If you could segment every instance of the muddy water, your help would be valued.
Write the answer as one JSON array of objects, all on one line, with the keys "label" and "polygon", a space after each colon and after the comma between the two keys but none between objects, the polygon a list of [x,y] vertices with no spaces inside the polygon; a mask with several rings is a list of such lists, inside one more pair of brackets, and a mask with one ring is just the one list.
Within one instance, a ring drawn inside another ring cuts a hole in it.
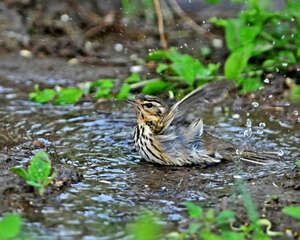
[{"label": "muddy water", "polygon": [[[279,119],[257,107],[249,109],[248,113],[241,110],[239,119],[219,106],[210,107],[198,115],[203,118],[209,132],[226,140],[245,146],[250,145],[257,149],[268,148],[284,151],[284,160],[272,165],[264,166],[244,164],[239,167],[234,163],[226,163],[204,169],[196,167],[164,167],[145,163],[133,149],[132,138],[135,116],[134,111],[122,102],[112,102],[99,104],[85,103],[74,106],[65,106],[41,105],[30,102],[27,97],[28,91],[34,86],[24,87],[24,82],[17,82],[8,74],[0,78],[0,108],[1,130],[7,135],[11,136],[12,141],[1,149],[1,154],[11,156],[19,166],[26,164],[38,149],[32,147],[32,141],[36,140],[45,144],[42,149],[50,153],[54,164],[63,164],[83,174],[83,179],[60,191],[53,197],[49,194],[49,199],[40,203],[38,207],[15,209],[21,214],[24,221],[24,229],[38,239],[56,239],[60,237],[64,239],[117,239],[125,237],[125,227],[128,222],[132,221],[142,207],[160,212],[169,226],[176,225],[187,217],[182,203],[186,200],[195,201],[205,207],[219,206],[223,198],[232,196],[235,192],[234,175],[241,175],[247,180],[260,180],[267,185],[272,183],[262,180],[272,175],[279,179],[289,171],[300,156],[298,148],[300,142],[299,125],[296,121]],[[252,136],[245,136],[247,118],[251,119]],[[38,82],[43,76],[40,72],[30,81]],[[56,78],[58,82],[63,79]]]}]

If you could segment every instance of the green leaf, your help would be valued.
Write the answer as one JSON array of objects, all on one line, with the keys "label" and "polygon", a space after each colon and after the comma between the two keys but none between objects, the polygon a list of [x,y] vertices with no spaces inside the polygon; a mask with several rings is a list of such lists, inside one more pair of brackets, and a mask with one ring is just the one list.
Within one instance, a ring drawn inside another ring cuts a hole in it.
[{"label": "green leaf", "polygon": [[224,27],[224,29],[227,25],[229,20],[221,19],[215,18],[217,17],[213,17],[209,19],[209,21],[219,27]]},{"label": "green leaf", "polygon": [[168,59],[168,53],[162,50],[158,50],[158,51],[151,52],[148,56],[147,59],[151,61],[159,60]]},{"label": "green leaf", "polygon": [[130,76],[125,79],[125,83],[135,83],[139,81],[140,81],[140,77],[138,73],[132,73]]},{"label": "green leaf", "polygon": [[244,78],[240,80],[240,85],[242,85],[241,93],[243,93],[244,94],[249,92],[258,90],[262,85],[263,85],[260,79],[260,78],[256,77],[258,78]]},{"label": "green leaf", "polygon": [[244,26],[244,24],[240,30],[240,45],[243,46],[247,45],[248,44],[253,43],[256,37],[260,32],[261,31],[261,27],[259,26]]},{"label": "green leaf", "polygon": [[278,56],[279,61],[281,61],[283,63],[289,63],[294,64],[292,63],[297,63],[296,57],[295,57],[293,52],[291,51],[280,51],[279,54],[279,58]]},{"label": "green leaf", "polygon": [[297,160],[295,164],[299,166],[300,166],[300,160],[298,160],[298,162]]},{"label": "green leaf", "polygon": [[116,97],[116,98],[120,100],[125,99],[127,98],[131,89],[130,85],[126,83],[124,83],[121,88],[120,91]]},{"label": "green leaf", "polygon": [[116,81],[116,79],[106,78],[104,79],[99,79],[91,84],[91,89],[98,87],[104,88],[108,88],[111,89],[114,85],[114,81]]},{"label": "green leaf", "polygon": [[215,4],[219,2],[219,0],[205,0],[206,2],[211,4]]},{"label": "green leaf", "polygon": [[222,238],[207,230],[203,231],[199,233],[200,239],[207,240],[222,240]]},{"label": "green leaf", "polygon": [[282,212],[288,215],[300,220],[300,206],[291,206],[283,208]]},{"label": "green leaf", "polygon": [[170,67],[166,64],[160,63],[159,64],[156,70],[157,73],[160,73],[168,69]]},{"label": "green leaf", "polygon": [[28,176],[30,180],[31,181],[37,183],[42,183],[42,181],[46,179],[50,175],[51,167],[51,162],[46,152],[41,151],[37,153],[36,153],[33,158],[32,157],[31,163],[28,169]]},{"label": "green leaf", "polygon": [[227,210],[222,211],[216,218],[216,221],[219,227],[224,226],[222,225],[226,225],[233,222],[234,220],[234,216],[235,216],[234,212]]},{"label": "green leaf", "polygon": [[251,56],[252,51],[253,47],[253,44],[250,44],[238,49],[231,54],[228,58],[225,63],[225,77],[231,79],[235,80],[237,81],[240,75],[247,65],[248,61]]},{"label": "green leaf", "polygon": [[241,47],[240,38],[240,30],[242,23],[242,21],[238,19],[231,19],[227,21],[225,32],[225,37],[227,45],[227,46],[231,52],[232,52]]},{"label": "green leaf", "polygon": [[199,219],[203,217],[203,209],[200,207],[195,205],[194,203],[190,202],[185,202],[186,207],[187,206],[189,214],[191,218],[197,218]]},{"label": "green leaf", "polygon": [[189,233],[193,234],[197,232],[196,231],[201,227],[201,224],[199,223],[191,223],[189,226]]},{"label": "green leaf", "polygon": [[13,168],[11,168],[10,171],[16,174],[25,180],[29,179],[28,178],[28,174],[25,169],[17,167]]},{"label": "green leaf", "polygon": [[108,95],[109,94],[111,89],[107,88],[103,89],[98,90],[96,94],[95,93],[95,98],[99,99],[104,97]]},{"label": "green leaf", "polygon": [[76,103],[81,97],[83,94],[84,93],[80,90],[76,88],[62,88],[58,93],[57,97],[55,99],[54,104],[56,105],[60,105]]},{"label": "green leaf", "polygon": [[29,98],[33,101],[39,103],[45,103],[51,101],[55,97],[56,93],[54,90],[50,89],[45,89],[41,91],[39,89],[39,85],[37,84],[36,83],[34,87],[36,91],[29,94]]},{"label": "green leaf", "polygon": [[243,233],[239,233],[230,231],[225,231],[223,232],[222,233],[222,240],[243,240],[245,239],[245,235]]},{"label": "green leaf", "polygon": [[214,215],[214,210],[212,209],[208,209],[207,213],[206,214],[206,220],[210,222],[213,222],[215,218]]},{"label": "green leaf", "polygon": [[268,59],[264,61],[262,65],[264,69],[265,68],[266,70],[273,71],[274,71],[276,67],[277,61],[273,59]]},{"label": "green leaf", "polygon": [[153,82],[150,82],[143,88],[142,93],[145,94],[151,94],[160,93],[164,91],[164,90],[168,88],[169,84],[161,80],[157,80]]},{"label": "green leaf", "polygon": [[193,84],[197,73],[203,69],[204,67],[199,61],[194,59],[190,56],[186,54],[185,54],[178,58],[174,59],[173,63],[170,65],[173,71],[177,73],[178,75],[182,77],[184,81],[191,85]]},{"label": "green leaf", "polygon": [[39,189],[43,187],[42,183],[39,183],[32,180],[29,180],[25,182],[27,183],[27,184],[37,188]]},{"label": "green leaf", "polygon": [[291,98],[293,101],[297,101],[300,100],[300,86],[293,86],[291,89]]},{"label": "green leaf", "polygon": [[157,224],[155,221],[155,217],[152,213],[146,212],[144,212],[139,218],[137,222],[133,224],[129,227],[129,233],[133,236],[132,240],[154,240],[161,239],[161,236],[160,236],[162,229],[161,225]]},{"label": "green leaf", "polygon": [[21,218],[19,215],[15,214],[10,214],[12,215],[8,215],[1,220],[0,223],[0,239],[5,239],[14,238],[19,234],[21,227]]}]

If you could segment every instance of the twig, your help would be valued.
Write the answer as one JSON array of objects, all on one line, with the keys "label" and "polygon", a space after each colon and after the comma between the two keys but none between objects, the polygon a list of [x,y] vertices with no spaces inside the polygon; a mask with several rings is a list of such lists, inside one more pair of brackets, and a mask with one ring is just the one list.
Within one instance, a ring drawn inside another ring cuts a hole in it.
[{"label": "twig", "polygon": [[159,5],[159,0],[154,0],[155,10],[157,15],[158,21],[158,25],[160,37],[161,44],[164,51],[167,51],[168,49],[166,40],[164,32],[163,17],[161,12],[160,3]]},{"label": "twig", "polygon": [[141,81],[137,83],[131,84],[130,87],[132,89],[136,89],[144,86],[151,82],[154,82],[160,79],[156,78],[153,78],[155,79],[152,79]]},{"label": "twig", "polygon": [[188,24],[191,28],[199,34],[204,36],[208,38],[213,38],[217,37],[213,34],[207,31],[200,26],[191,18],[181,9],[176,0],[169,0],[171,6],[176,13],[182,19],[184,23]]}]

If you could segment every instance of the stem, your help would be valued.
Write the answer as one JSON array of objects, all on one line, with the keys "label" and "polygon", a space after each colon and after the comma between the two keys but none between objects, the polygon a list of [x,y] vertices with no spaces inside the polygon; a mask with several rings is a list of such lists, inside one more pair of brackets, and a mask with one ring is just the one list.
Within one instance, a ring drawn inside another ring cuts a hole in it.
[{"label": "stem", "polygon": [[158,21],[158,26],[160,35],[160,39],[163,50],[166,51],[168,50],[167,44],[164,32],[164,30],[163,17],[161,11],[159,0],[154,0],[155,10],[157,15]]},{"label": "stem", "polygon": [[130,88],[133,90],[144,86],[151,82],[154,82],[161,79],[157,78],[153,78],[155,79],[151,79],[138,82],[130,85]]}]

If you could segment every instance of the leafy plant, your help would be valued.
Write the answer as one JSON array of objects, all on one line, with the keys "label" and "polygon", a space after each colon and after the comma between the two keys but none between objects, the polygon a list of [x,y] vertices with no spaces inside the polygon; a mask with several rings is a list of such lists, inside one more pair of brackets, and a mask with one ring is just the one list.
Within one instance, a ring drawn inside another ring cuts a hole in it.
[{"label": "leafy plant", "polygon": [[295,85],[295,87],[294,85],[291,89],[291,98],[293,101],[297,101],[300,100],[300,86]]},{"label": "leafy plant", "polygon": [[300,220],[300,206],[291,206],[283,208],[282,212],[299,220]]},{"label": "leafy plant", "polygon": [[15,214],[11,214],[6,216],[0,221],[0,239],[10,239],[15,238],[19,234],[21,227],[21,218],[19,215]]},{"label": "leafy plant", "polygon": [[19,176],[25,180],[26,180],[27,184],[36,187],[41,195],[45,192],[45,189],[55,176],[54,172],[50,177],[51,167],[51,162],[46,152],[41,151],[37,153],[36,153],[32,159],[31,158],[30,166],[29,166],[27,171],[23,168],[18,167],[12,168],[11,167],[11,171]]},{"label": "leafy plant", "polygon": [[41,91],[40,92],[39,85],[37,84],[35,84],[34,87],[35,92],[33,92],[29,94],[29,98],[33,101],[39,103],[45,103],[49,102],[53,100],[56,94],[56,92],[54,90],[50,89],[45,89]]},{"label": "leafy plant", "polygon": [[[175,48],[171,48],[168,52],[160,50],[153,52],[148,56],[148,60],[155,61],[167,60],[170,62],[164,63],[159,63],[157,68],[157,72],[160,73],[165,80],[179,80],[180,82],[184,82],[193,87],[195,80],[201,81],[201,80],[205,83],[213,78],[210,77],[215,76],[219,68],[219,64],[209,64],[208,66],[204,66],[200,61],[187,54],[182,54],[178,52]],[[180,78],[172,78],[172,76],[177,76]]]},{"label": "leafy plant", "polygon": [[55,105],[60,105],[76,103],[81,97],[83,95],[83,91],[79,89],[75,88],[57,88],[57,90],[56,91],[52,89],[47,89],[47,88],[41,91],[38,84],[37,83],[34,87],[35,91],[29,94],[29,98],[33,101],[39,103],[45,103],[53,101]]},{"label": "leafy plant", "polygon": [[237,17],[225,20],[223,19],[212,18],[211,22],[221,27],[225,28],[225,37],[227,46],[230,52],[230,54],[225,63],[224,72],[226,78],[234,79],[241,88],[244,93],[258,89],[262,85],[259,76],[249,78],[247,75],[252,72],[262,68],[265,71],[280,71],[287,73],[290,65],[299,62],[300,52],[300,42],[299,38],[300,34],[300,2],[295,0],[287,1],[286,8],[280,11],[275,12],[266,10],[266,5],[269,5],[270,1],[244,0],[248,9],[241,12]]},{"label": "leafy plant", "polygon": [[134,240],[155,240],[160,239],[160,237],[162,230],[162,226],[155,221],[156,216],[152,213],[147,211],[142,213],[139,217],[138,221],[130,225],[129,226],[128,231],[130,235],[132,235]]},{"label": "leafy plant", "polygon": [[57,105],[62,105],[75,103],[80,99],[83,94],[83,93],[80,89],[74,88],[61,88],[57,93],[57,95],[54,101],[54,104]]},{"label": "leafy plant", "polygon": [[296,165],[300,166],[300,160],[298,160],[297,162],[296,160]]}]

